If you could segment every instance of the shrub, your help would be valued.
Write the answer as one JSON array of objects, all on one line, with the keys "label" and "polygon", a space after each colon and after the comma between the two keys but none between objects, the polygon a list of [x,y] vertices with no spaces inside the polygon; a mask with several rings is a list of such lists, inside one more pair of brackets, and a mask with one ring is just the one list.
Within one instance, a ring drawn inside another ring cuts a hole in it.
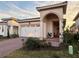
[{"label": "shrub", "polygon": [[47,49],[52,45],[45,43],[45,41],[41,40],[40,40],[37,38],[29,37],[26,41],[24,45],[24,49],[25,48],[29,50],[36,50],[43,49]]},{"label": "shrub", "polygon": [[0,39],[8,39],[8,37],[6,36],[0,35]]},{"label": "shrub", "polygon": [[63,35],[64,43],[66,43],[66,45],[70,45],[74,43],[74,35],[67,29],[68,30],[64,31]]},{"label": "shrub", "polygon": [[50,42],[46,43],[46,41],[45,41],[41,43],[41,49],[48,50],[48,49],[52,49],[52,46]]},{"label": "shrub", "polygon": [[9,36],[12,38],[15,38],[19,36],[17,34],[13,34]]},{"label": "shrub", "polygon": [[4,39],[8,39],[8,37],[6,36],[3,37]]},{"label": "shrub", "polygon": [[73,46],[74,50],[74,51],[76,54],[79,49],[79,41],[78,43],[79,39],[79,33],[73,33],[68,30],[66,30],[66,32],[65,30],[63,34],[64,42],[66,45],[66,46],[71,45]]},{"label": "shrub", "polygon": [[0,35],[0,39],[4,38],[3,37],[3,35]]},{"label": "shrub", "polygon": [[74,33],[74,42],[77,43],[78,43],[79,39],[79,33],[77,32],[78,33]]},{"label": "shrub", "polygon": [[25,43],[25,46],[26,48],[32,50],[41,48],[40,47],[40,40],[37,38],[35,38],[29,37]]},{"label": "shrub", "polygon": [[79,33],[77,32],[78,33],[73,33],[67,29],[68,30],[64,31],[63,35],[64,43],[66,43],[68,45],[72,44],[73,45],[78,43],[79,39]]}]

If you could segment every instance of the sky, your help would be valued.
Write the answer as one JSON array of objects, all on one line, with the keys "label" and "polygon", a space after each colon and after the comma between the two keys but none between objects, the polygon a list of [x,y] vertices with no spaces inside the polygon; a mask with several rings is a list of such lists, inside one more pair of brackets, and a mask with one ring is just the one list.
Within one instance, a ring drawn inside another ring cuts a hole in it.
[{"label": "sky", "polygon": [[0,1],[0,18],[13,17],[20,18],[20,19],[34,17],[41,17],[39,16],[40,14],[39,13],[36,9],[36,7],[38,7],[52,4],[59,3],[57,2],[52,1],[52,3],[49,1]]},{"label": "sky", "polygon": [[[32,18],[36,17],[40,17],[40,15],[38,11],[37,12],[36,7],[42,7],[40,6],[50,5],[62,2],[64,1],[0,1],[0,19],[5,18],[14,17],[19,19]],[[76,15],[79,11],[79,1],[68,1],[67,9],[66,13],[67,12],[65,16],[63,17],[67,19],[67,23],[66,27],[69,26],[70,26],[74,23],[73,20]]]}]

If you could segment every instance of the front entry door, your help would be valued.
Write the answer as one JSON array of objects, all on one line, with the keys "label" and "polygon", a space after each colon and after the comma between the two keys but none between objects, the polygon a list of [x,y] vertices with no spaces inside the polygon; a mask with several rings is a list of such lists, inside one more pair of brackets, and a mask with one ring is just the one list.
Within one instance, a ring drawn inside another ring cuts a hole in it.
[{"label": "front entry door", "polygon": [[56,38],[59,37],[59,22],[57,21],[53,21],[53,34],[55,35],[52,35]]}]

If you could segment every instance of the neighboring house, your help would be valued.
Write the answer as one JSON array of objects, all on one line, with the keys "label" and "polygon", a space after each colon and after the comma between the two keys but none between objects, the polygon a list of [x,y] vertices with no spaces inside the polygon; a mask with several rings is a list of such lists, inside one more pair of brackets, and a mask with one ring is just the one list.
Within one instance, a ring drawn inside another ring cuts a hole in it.
[{"label": "neighboring house", "polygon": [[0,35],[5,36],[7,36],[7,26],[5,20],[4,22],[0,22]]},{"label": "neighboring house", "polygon": [[74,19],[76,25],[75,28],[76,26],[75,32],[79,32],[79,11],[78,13]]},{"label": "neighboring house", "polygon": [[77,33],[77,29],[76,24],[75,22],[70,28],[70,31],[73,33]]},{"label": "neighboring house", "polygon": [[[16,34],[16,35],[19,34],[18,30],[19,24],[12,18],[6,18],[1,20],[4,20],[0,22],[0,35],[6,36]],[[8,33],[9,31],[9,35]]]},{"label": "neighboring house", "polygon": [[[63,22],[64,18],[63,20],[63,15],[67,14],[66,13],[67,2],[62,2],[62,3],[51,5],[41,7],[37,7],[38,12],[39,10],[40,15],[41,16],[37,18],[33,18],[27,19],[17,20],[17,21],[19,24],[19,26],[14,25],[10,26],[10,29],[12,29],[10,31],[11,33],[10,34],[12,34],[15,32],[17,32],[20,38],[21,37],[38,37],[42,40],[43,39],[48,39],[48,32],[50,34],[51,32],[51,39],[56,41],[55,37],[56,38],[58,38],[57,41],[61,43],[62,41],[63,43],[63,38],[62,40],[63,34]],[[11,20],[11,17],[10,20],[6,21],[4,19],[4,21],[0,23],[1,24],[0,27],[1,25],[0,31],[0,35],[7,36],[6,32],[7,34],[7,22]],[[15,28],[17,29],[13,31],[13,30],[12,30],[14,28]],[[3,32],[2,30],[3,28]]]}]

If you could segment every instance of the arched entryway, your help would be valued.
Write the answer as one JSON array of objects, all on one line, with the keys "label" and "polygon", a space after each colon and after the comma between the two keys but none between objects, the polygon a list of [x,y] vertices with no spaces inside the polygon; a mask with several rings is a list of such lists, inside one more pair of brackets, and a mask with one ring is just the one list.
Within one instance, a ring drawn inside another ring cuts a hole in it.
[{"label": "arched entryway", "polygon": [[[40,33],[40,40],[43,40],[44,38],[47,38],[47,34],[48,32],[52,33],[52,36],[54,38],[54,37],[59,37],[58,41],[59,40],[59,42],[57,43],[57,42],[52,41],[52,44],[53,46],[59,46],[60,43],[63,42],[63,15],[65,15],[66,13],[67,2],[63,2],[58,4],[50,5],[49,6],[37,7],[37,10],[40,12],[40,31],[41,33]],[[56,30],[57,34],[54,36],[55,29]],[[56,30],[57,28],[58,30]],[[57,32],[57,31],[59,31]],[[53,25],[52,24],[53,24]],[[59,33],[58,33],[59,32]]]},{"label": "arched entryway", "polygon": [[48,13],[44,18],[43,20],[44,24],[44,36],[46,39],[50,39],[55,41],[59,41],[59,19],[57,15],[53,13]]}]

